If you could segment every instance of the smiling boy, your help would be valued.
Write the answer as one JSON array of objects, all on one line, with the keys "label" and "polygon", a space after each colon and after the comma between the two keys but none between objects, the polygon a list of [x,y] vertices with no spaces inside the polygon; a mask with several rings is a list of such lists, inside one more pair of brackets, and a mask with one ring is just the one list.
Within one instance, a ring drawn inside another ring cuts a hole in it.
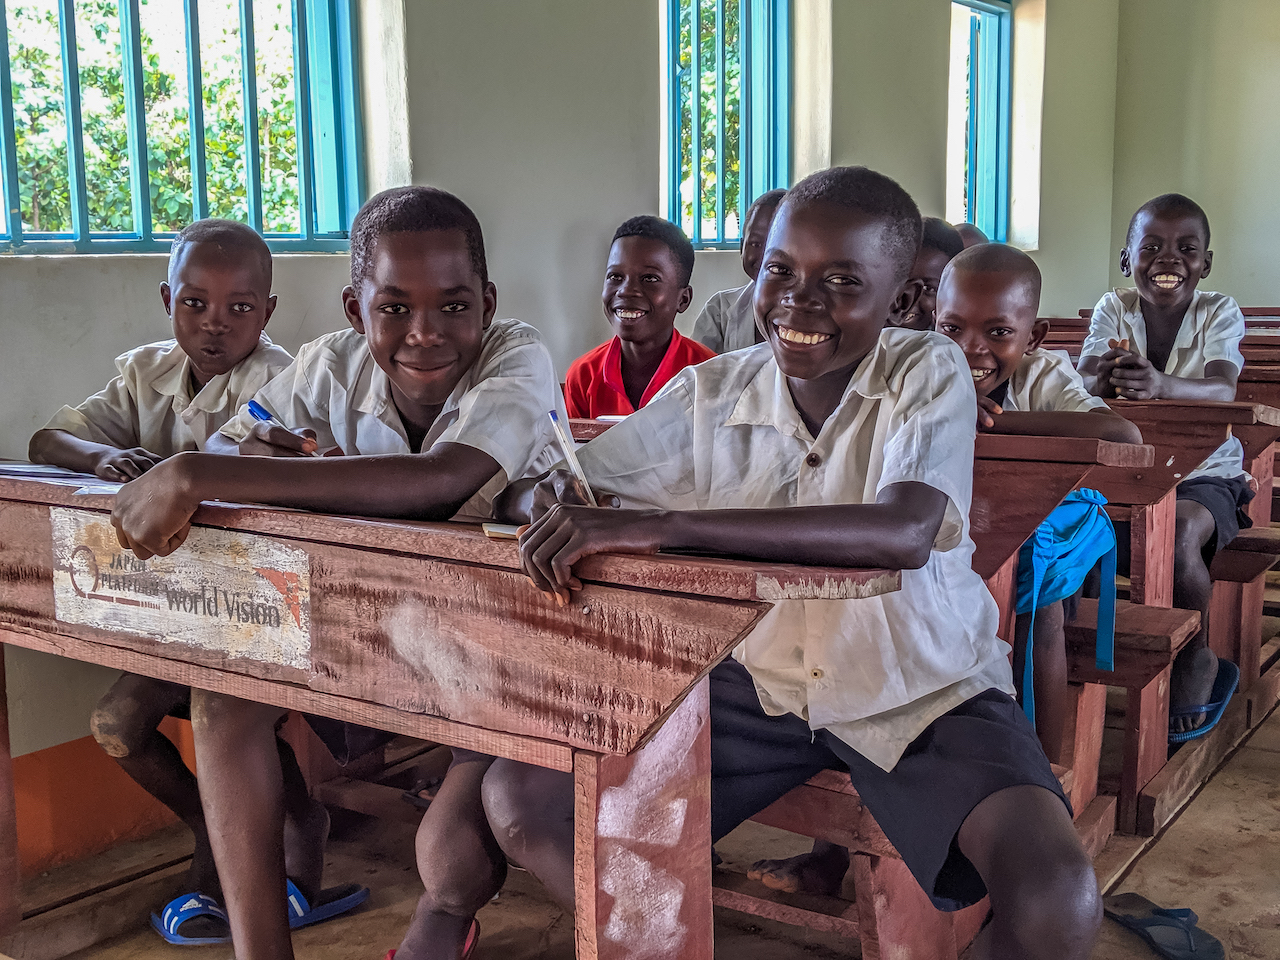
[{"label": "smiling boy", "polygon": [[679,370],[714,356],[713,352],[691,338],[684,337],[674,327],[676,316],[688,308],[692,295],[690,281],[694,264],[693,246],[680,229],[667,220],[652,216],[639,216],[626,220],[615,232],[608,256],[602,298],[605,315],[614,331],[614,338],[574,361],[566,374],[565,391],[569,416],[586,418],[627,415],[644,406]]},{"label": "smiling boy", "polygon": [[[441,520],[457,515],[488,517],[492,496],[512,480],[543,471],[555,460],[549,410],[564,410],[552,362],[535,329],[516,320],[494,320],[498,292],[488,277],[481,227],[470,209],[453,195],[429,187],[404,187],[377,194],[360,209],[351,230],[351,285],[343,290],[343,307],[351,328],[302,346],[297,361],[254,398],[284,424],[257,423],[244,411],[224,429],[223,448],[276,457],[184,454],[121,489],[112,518],[121,541],[142,557],[169,553],[183,543],[200,500],[220,499],[349,514]],[[196,690],[192,706],[204,804],[239,960],[287,960],[293,956],[283,895],[286,885],[282,844],[283,789],[271,733],[282,710]],[[417,844],[427,879],[436,858],[466,857],[487,864],[482,844],[493,842],[480,809],[456,803],[456,796],[474,798],[489,759],[457,751],[449,774],[424,820]],[[429,888],[418,911],[428,936],[437,943],[475,944],[472,919],[440,915]],[[311,913],[319,900],[322,858],[316,858],[293,880],[297,899]],[[347,455],[317,460],[306,456],[318,448],[338,448]]]},{"label": "smiling boy", "polygon": [[[1119,260],[1122,273],[1133,278],[1135,287],[1106,293],[1095,307],[1078,366],[1086,384],[1096,396],[1129,400],[1167,399],[1233,401],[1244,361],[1239,347],[1245,333],[1245,320],[1233,297],[1197,289],[1198,283],[1209,275],[1213,260],[1208,219],[1200,205],[1180,194],[1164,194],[1146,203],[1133,215]],[[1213,700],[1219,660],[1209,648],[1206,629],[1212,585],[1208,568],[1217,550],[1225,548],[1250,521],[1245,509],[1254,494],[1243,466],[1243,449],[1239,440],[1231,436],[1177,486],[1173,603],[1176,607],[1201,611],[1201,629],[1175,659],[1170,687],[1170,710],[1192,711],[1171,721],[1171,734],[1204,730],[1205,712],[1194,709]]]},{"label": "smiling boy", "polygon": [[695,321],[692,337],[715,353],[724,353],[750,346],[761,341],[762,336],[757,329],[753,307],[754,290],[771,224],[778,205],[786,191],[781,189],[768,190],[756,198],[748,209],[740,243],[740,254],[743,270],[750,279],[748,283],[739,287],[717,292],[709,298]]},{"label": "smiling boy", "polygon": [[[908,279],[922,229],[916,205],[895,182],[863,168],[834,168],[803,180],[783,199],[771,231],[753,304],[768,342],[685,370],[654,403],[580,450],[581,463],[596,494],[617,496],[622,510],[582,507],[562,474],[514,485],[499,501],[502,511],[534,521],[521,540],[522,562],[537,587],[567,596],[577,585],[571,566],[592,553],[670,549],[792,563],[902,569],[901,591],[859,601],[779,601],[711,676],[713,841],[825,767],[847,769],[862,799],[936,905],[952,910],[990,895],[995,915],[975,945],[975,957],[1087,957],[1100,917],[1096,880],[1072,825],[1067,803],[1029,724],[1012,699],[1007,646],[996,637],[996,606],[970,564],[969,512],[976,408],[969,370],[957,346],[937,334],[882,329],[911,306],[919,290]],[[484,781],[485,810],[506,854],[543,880],[558,899],[572,904],[572,778],[499,759]]]},{"label": "smiling boy", "polygon": [[921,283],[921,292],[915,304],[895,325],[916,330],[933,330],[939,284],[946,265],[966,247],[957,230],[945,221],[935,217],[925,217],[923,221],[923,231],[920,251],[910,273],[910,279]]}]

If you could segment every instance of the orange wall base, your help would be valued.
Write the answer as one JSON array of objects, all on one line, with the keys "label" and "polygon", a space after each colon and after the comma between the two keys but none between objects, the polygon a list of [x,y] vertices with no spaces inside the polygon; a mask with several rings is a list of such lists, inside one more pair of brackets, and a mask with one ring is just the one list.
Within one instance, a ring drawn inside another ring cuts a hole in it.
[{"label": "orange wall base", "polygon": [[[19,757],[13,760],[16,801],[19,857],[24,877],[58,865],[97,854],[120,842],[144,837],[177,820],[171,812],[132,781],[90,735],[86,737]],[[178,745],[186,763],[194,770],[194,753],[191,726],[188,722],[167,717],[160,729]]]}]

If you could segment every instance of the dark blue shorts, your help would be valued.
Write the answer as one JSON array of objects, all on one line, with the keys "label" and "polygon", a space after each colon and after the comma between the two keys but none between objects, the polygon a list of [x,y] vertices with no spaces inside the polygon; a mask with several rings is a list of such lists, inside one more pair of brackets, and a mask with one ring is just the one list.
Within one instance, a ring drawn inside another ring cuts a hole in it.
[{"label": "dark blue shorts", "polygon": [[980,901],[988,892],[976,869],[960,851],[956,837],[966,817],[983,799],[1009,786],[1043,785],[1071,808],[1027,718],[1014,700],[998,690],[987,690],[937,719],[913,741],[892,771],[886,772],[826,730],[812,731],[807,722],[793,714],[770,718],[761,708],[754,684],[745,667],[730,658],[715,667],[710,676],[712,740],[712,833],[714,842],[822,769],[846,769],[862,800],[920,884],[940,910],[957,910]]},{"label": "dark blue shorts", "polygon": [[1234,540],[1241,529],[1252,527],[1252,520],[1246,509],[1255,495],[1249,485],[1247,475],[1243,474],[1237,477],[1227,478],[1204,476],[1184,481],[1176,487],[1176,499],[1194,501],[1205,507],[1213,517],[1216,534],[1205,546],[1202,551],[1206,565],[1211,563],[1217,551],[1226,547]]}]

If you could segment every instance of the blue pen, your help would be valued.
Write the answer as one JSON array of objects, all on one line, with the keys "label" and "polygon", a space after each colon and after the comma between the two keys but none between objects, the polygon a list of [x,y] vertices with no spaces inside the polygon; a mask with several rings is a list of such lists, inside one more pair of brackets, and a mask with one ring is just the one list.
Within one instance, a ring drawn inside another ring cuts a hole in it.
[{"label": "blue pen", "polygon": [[[283,426],[279,420],[264,407],[254,400],[250,400],[247,405],[250,414],[257,420]],[[317,450],[311,453],[310,456],[318,458],[323,455]]]}]

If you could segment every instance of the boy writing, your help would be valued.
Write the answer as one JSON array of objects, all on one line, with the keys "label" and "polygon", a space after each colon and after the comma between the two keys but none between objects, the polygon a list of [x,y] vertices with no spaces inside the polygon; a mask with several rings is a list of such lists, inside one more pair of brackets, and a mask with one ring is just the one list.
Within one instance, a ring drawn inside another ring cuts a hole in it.
[{"label": "boy writing", "polygon": [[717,355],[753,345],[761,340],[752,310],[754,290],[770,226],[778,205],[786,191],[777,188],[761,194],[751,205],[744,221],[740,250],[743,269],[750,279],[746,285],[715,293],[707,302],[695,321],[692,337]]},{"label": "boy writing", "polygon": [[605,313],[616,336],[573,362],[568,371],[565,384],[566,405],[570,416],[587,418],[627,415],[644,406],[679,370],[712,357],[714,353],[696,341],[682,336],[674,327],[676,316],[688,308],[692,295],[690,281],[694,263],[693,245],[678,227],[666,220],[652,216],[637,216],[626,221],[616,230],[609,253],[602,298]]},{"label": "boy writing", "polygon": [[[173,326],[174,339],[135,348],[115,360],[120,375],[77,407],[64,407],[30,440],[30,460],[55,464],[113,481],[130,481],[181,451],[203,449],[207,439],[268,381],[293,361],[263,333],[277,303],[271,292],[271,255],[263,239],[246,225],[224,220],[202,220],[185,227],[173,241],[166,280],[160,284],[160,297]],[[221,895],[195,779],[172,742],[157,729],[166,715],[189,716],[190,688],[136,675],[123,675],[99,702],[90,722],[96,740],[136,782],[171,809],[195,834],[195,847],[182,894],[153,916],[153,925],[170,942],[216,942],[228,936],[227,922],[218,902]],[[283,763],[296,763],[283,740],[279,745]]]},{"label": "boy writing", "polygon": [[[1209,275],[1213,260],[1208,219],[1200,205],[1180,194],[1164,194],[1146,203],[1132,216],[1120,261],[1122,273],[1133,278],[1135,287],[1106,293],[1095,307],[1078,366],[1087,386],[1096,396],[1132,400],[1169,399],[1234,401],[1237,379],[1244,363],[1239,347],[1245,332],[1244,318],[1234,298],[1196,289],[1199,282]],[[1174,566],[1174,606],[1201,611],[1201,629],[1175,659],[1170,688],[1171,714],[1171,734],[1206,731],[1204,710],[1195,709],[1212,701],[1219,662],[1208,646],[1206,630],[1211,589],[1209,563],[1250,521],[1245,508],[1254,495],[1243,467],[1243,449],[1238,439],[1230,437],[1178,485]]]},{"label": "boy writing", "polygon": [[[594,552],[672,549],[807,564],[901,568],[901,591],[858,601],[781,601],[711,675],[713,841],[824,767],[846,768],[863,800],[936,905],[952,910],[990,894],[995,916],[975,945],[975,956],[1081,958],[1089,954],[1100,916],[1096,882],[1057,781],[1029,724],[1012,699],[1006,645],[997,639],[995,605],[970,564],[969,510],[976,403],[960,349],[936,334],[882,329],[911,306],[918,292],[907,276],[918,252],[921,228],[915,204],[895,182],[863,168],[836,168],[809,177],[786,194],[771,230],[753,306],[768,342],[685,370],[647,408],[581,449],[582,464],[596,495],[617,495],[625,509],[589,509],[564,475],[516,485],[504,495],[503,510],[534,520],[521,541],[522,560],[536,587],[568,596],[576,587],[572,564]],[[508,856],[538,876],[564,904],[572,904],[572,782],[566,775],[499,760],[486,775],[483,801],[496,837]]]},{"label": "boy writing", "polygon": [[944,269],[951,260],[965,248],[964,242],[954,228],[944,220],[932,217],[922,219],[923,227],[921,248],[910,274],[910,279],[921,283],[921,293],[913,307],[896,325],[917,330],[933,330],[938,288]]},{"label": "boy writing", "polygon": [[[226,426],[224,446],[277,458],[183,454],[121,490],[113,517],[119,538],[141,556],[170,552],[182,544],[199,501],[216,498],[342,513],[442,520],[456,515],[488,516],[492,496],[512,480],[547,469],[554,441],[548,410],[563,409],[551,359],[534,328],[515,320],[494,320],[498,293],[488,278],[481,227],[470,209],[453,195],[424,186],[385,190],[364,204],[351,230],[352,284],[343,291],[343,307],[352,328],[304,345],[294,365],[255,397],[285,425],[253,423],[245,412]],[[284,906],[287,877],[280,844],[283,810],[281,772],[269,742],[281,709],[198,691],[193,700],[197,755],[205,785],[204,801],[236,949],[240,960],[287,960],[293,956]],[[457,804],[458,796],[472,802],[489,759],[460,752],[422,824],[417,844],[423,876],[430,881],[436,862],[491,863],[494,844],[478,805]],[[414,922],[424,939],[460,950],[477,935],[471,920],[442,913],[430,882]],[[295,890],[308,901],[319,893],[320,861],[292,879]],[[304,454],[335,446],[348,456],[314,459]]]}]

